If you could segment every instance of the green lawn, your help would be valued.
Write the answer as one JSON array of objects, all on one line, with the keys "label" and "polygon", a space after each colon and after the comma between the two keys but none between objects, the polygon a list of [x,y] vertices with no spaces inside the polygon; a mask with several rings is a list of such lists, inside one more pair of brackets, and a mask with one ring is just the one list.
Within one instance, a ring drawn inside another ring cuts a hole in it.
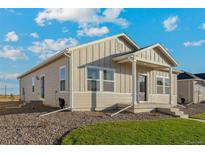
[{"label": "green lawn", "polygon": [[158,120],[134,121],[126,121],[110,122],[100,123],[92,125],[84,126],[74,130],[68,135],[63,139],[62,144],[78,144],[91,145],[104,144],[108,145],[129,144],[145,144],[143,145],[152,144],[205,144],[205,123],[194,121],[182,119],[171,119]]},{"label": "green lawn", "polygon": [[205,120],[205,113],[200,113],[202,114],[198,114],[191,116],[193,118]]}]

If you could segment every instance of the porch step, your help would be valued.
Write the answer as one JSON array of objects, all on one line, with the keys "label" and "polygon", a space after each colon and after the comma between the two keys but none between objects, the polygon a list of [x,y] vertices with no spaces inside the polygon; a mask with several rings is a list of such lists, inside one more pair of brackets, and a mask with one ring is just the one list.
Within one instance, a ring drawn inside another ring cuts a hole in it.
[{"label": "porch step", "polygon": [[171,115],[177,117],[183,118],[187,118],[190,117],[186,114],[184,114],[184,112],[179,110],[179,108],[171,107],[173,108],[157,108],[157,111],[163,113]]}]

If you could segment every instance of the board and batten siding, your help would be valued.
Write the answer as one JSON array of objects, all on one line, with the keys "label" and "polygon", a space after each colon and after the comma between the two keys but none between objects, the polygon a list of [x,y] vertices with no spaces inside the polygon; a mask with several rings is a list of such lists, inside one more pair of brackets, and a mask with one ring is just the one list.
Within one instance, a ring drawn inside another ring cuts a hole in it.
[{"label": "board and batten siding", "polygon": [[[98,110],[108,108],[118,103],[130,104],[132,99],[132,70],[131,63],[117,63],[112,60],[113,56],[122,53],[128,52],[134,50],[125,42],[117,38],[113,38],[108,40],[97,42],[93,44],[81,47],[73,50],[72,55],[73,53],[73,80],[74,90],[73,94],[74,98],[74,110],[87,110],[94,109]],[[87,90],[87,66],[95,66],[105,68],[111,68],[115,70],[115,92],[102,92],[104,91],[96,92],[91,92]],[[152,103],[160,103],[169,104],[169,94],[165,95],[161,94],[161,95],[156,94],[156,76],[158,75],[165,76],[169,77],[169,72],[163,71],[158,71],[153,68],[137,65],[138,75],[142,74],[146,74],[148,78],[148,96]],[[164,64],[168,64],[164,57],[163,61],[162,59],[161,54],[154,50],[149,50],[151,51],[141,53],[145,59]],[[177,98],[176,94],[177,90],[176,81],[176,74],[173,74],[173,80],[172,84],[173,88],[173,102],[175,102]]]},{"label": "board and batten siding", "polygon": [[[103,41],[96,42],[96,43],[79,48],[73,50],[72,55],[73,53],[73,83],[74,87],[73,88],[74,92],[73,97],[74,95],[74,108],[77,110],[89,110],[93,108],[100,109],[112,106],[112,105],[120,102],[120,101],[129,103],[131,100],[131,83],[132,85],[131,78],[131,64],[118,64],[113,62],[112,58],[118,54],[125,52],[133,51],[133,48],[121,39],[117,38],[112,38],[107,40]],[[101,92],[93,93],[87,90],[87,66],[94,66],[111,69],[115,69],[115,92]],[[118,96],[121,92],[120,97]]]},{"label": "board and batten siding", "polygon": [[[72,53],[73,55],[73,63],[74,81],[73,79],[74,85],[74,93],[75,91],[80,92],[87,91],[87,83],[86,66],[94,66],[106,68],[111,68],[115,69],[116,73],[116,82],[118,82],[116,85],[117,92],[124,92],[122,93],[130,92],[129,88],[131,83],[130,81],[131,77],[125,73],[131,74],[131,70],[130,66],[123,64],[118,64],[114,63],[112,59],[114,55],[124,52],[127,52],[133,50],[128,46],[126,46],[126,43],[118,39],[109,39],[109,40],[98,42],[98,43],[82,47],[83,48],[74,49]],[[126,83],[130,85],[125,85]]]},{"label": "board and batten siding", "polygon": [[[35,101],[41,100],[40,91],[40,78],[43,75],[45,75],[45,98],[42,102],[46,105],[53,106],[59,106],[58,103],[58,98],[60,97],[65,99],[65,103],[69,106],[69,73],[68,68],[69,70],[69,61],[68,57],[64,56],[62,56],[62,57],[43,67],[25,76],[20,79],[21,94],[21,98],[25,100],[26,102]],[[61,66],[65,66],[64,65],[66,66],[66,91],[62,92],[60,92],[59,85],[59,70]],[[35,77],[35,90],[33,93],[32,90],[32,77]],[[25,99],[22,94],[22,89],[24,88],[25,90]],[[36,77],[40,77],[37,81]]]},{"label": "board and batten siding", "polygon": [[137,56],[138,54],[138,59],[141,60],[145,60],[151,62],[157,63],[169,66],[170,65],[171,65],[169,61],[165,58],[163,57],[165,57],[162,53],[162,51],[161,53],[157,47],[153,49],[149,49],[145,51],[141,52],[138,53]]}]

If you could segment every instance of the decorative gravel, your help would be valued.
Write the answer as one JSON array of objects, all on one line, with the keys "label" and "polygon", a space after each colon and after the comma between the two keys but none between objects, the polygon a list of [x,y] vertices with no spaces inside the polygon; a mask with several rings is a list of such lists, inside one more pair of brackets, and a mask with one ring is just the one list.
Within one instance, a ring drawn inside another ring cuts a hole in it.
[{"label": "decorative gravel", "polygon": [[[171,118],[170,116],[157,113],[142,113],[138,114],[128,113],[121,113],[113,117],[110,117],[110,113],[96,112],[70,112],[68,111],[55,113],[44,117],[38,117],[42,114],[47,112],[35,112],[16,114],[20,110],[22,113],[22,107],[21,109],[15,109],[16,113],[9,114],[5,115],[0,115],[0,144],[41,144],[45,145],[50,144],[60,144],[62,137],[66,135],[70,131],[75,128],[82,126],[82,125],[91,124],[104,121],[121,120],[137,120],[152,119]],[[28,110],[28,107],[25,109]]]},{"label": "decorative gravel", "polygon": [[199,104],[194,104],[184,105],[184,107],[178,106],[180,109],[180,110],[184,111],[184,113],[191,115],[189,116],[193,115],[203,113],[205,112],[205,103],[197,103]]}]

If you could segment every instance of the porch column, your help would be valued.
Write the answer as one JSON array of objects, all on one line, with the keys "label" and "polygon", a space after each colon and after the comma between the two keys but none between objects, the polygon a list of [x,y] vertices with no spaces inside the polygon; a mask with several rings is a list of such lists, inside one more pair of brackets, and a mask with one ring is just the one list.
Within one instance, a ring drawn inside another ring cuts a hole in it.
[{"label": "porch column", "polygon": [[138,99],[138,93],[137,90],[138,92],[137,88],[138,90],[137,85],[137,69],[136,64],[137,66],[137,60],[134,58],[133,57],[132,64],[132,101],[133,107],[136,103],[137,105]]},{"label": "porch column", "polygon": [[173,78],[172,80],[172,74],[173,70],[171,66],[169,69],[169,78],[170,90],[169,103],[172,104],[172,99],[173,91],[172,82]]}]

